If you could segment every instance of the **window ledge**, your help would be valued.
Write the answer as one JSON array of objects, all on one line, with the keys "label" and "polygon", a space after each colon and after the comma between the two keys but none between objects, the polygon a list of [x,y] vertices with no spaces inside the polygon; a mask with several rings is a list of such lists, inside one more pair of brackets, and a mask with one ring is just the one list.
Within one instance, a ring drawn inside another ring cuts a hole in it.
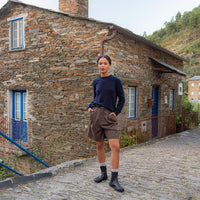
[{"label": "window ledge", "polygon": [[128,120],[136,120],[136,117],[127,117]]},{"label": "window ledge", "polygon": [[21,49],[11,49],[8,51],[9,53],[16,52],[25,51],[27,49],[23,48]]}]

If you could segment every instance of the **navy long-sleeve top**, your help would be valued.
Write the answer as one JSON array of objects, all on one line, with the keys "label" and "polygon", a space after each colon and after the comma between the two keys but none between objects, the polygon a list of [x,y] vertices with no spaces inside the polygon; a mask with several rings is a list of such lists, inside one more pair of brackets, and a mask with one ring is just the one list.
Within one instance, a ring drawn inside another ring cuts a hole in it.
[{"label": "navy long-sleeve top", "polygon": [[117,115],[120,113],[123,107],[125,102],[125,98],[122,84],[120,79],[112,75],[111,75],[107,77],[102,77],[100,76],[94,80],[92,84],[94,93],[94,97],[93,101],[89,104],[88,108],[91,108],[97,106],[101,106],[106,108],[113,112]]}]

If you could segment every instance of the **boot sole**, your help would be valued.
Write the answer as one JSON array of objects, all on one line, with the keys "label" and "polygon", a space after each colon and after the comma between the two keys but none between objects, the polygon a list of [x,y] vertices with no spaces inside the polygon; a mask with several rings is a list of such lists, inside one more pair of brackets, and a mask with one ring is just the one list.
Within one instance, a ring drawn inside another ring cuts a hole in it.
[{"label": "boot sole", "polygon": [[105,178],[99,181],[96,181],[94,178],[94,182],[99,183],[108,179],[109,178]]},{"label": "boot sole", "polygon": [[113,185],[110,184],[108,185],[117,191],[120,192],[124,192],[124,189],[118,189]]}]

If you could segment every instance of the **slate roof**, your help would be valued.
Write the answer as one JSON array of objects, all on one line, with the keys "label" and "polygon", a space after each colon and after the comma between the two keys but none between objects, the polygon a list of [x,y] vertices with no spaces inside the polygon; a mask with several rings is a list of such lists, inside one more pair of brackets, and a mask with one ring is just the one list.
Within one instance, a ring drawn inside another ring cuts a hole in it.
[{"label": "slate roof", "polygon": [[200,80],[200,76],[195,76],[193,78],[192,76],[189,80],[191,81],[192,80]]},{"label": "slate roof", "polygon": [[178,69],[164,62],[153,57],[149,57],[149,58],[157,63],[163,67],[167,69],[168,70],[163,70],[159,68],[158,71],[160,71],[166,73],[170,73],[174,72],[184,76],[186,76],[186,73],[185,73]]}]

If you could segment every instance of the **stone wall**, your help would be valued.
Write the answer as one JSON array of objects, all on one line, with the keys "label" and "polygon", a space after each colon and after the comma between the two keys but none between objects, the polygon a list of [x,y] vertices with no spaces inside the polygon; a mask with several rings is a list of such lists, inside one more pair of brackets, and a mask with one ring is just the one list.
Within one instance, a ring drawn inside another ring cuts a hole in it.
[{"label": "stone wall", "polygon": [[[1,90],[0,97],[2,100],[0,106],[0,114],[8,117],[8,97],[7,90],[27,90],[28,96],[28,116],[31,120],[31,146],[41,152],[41,155],[48,155],[44,158],[49,162],[60,162],[64,159],[71,159],[75,157],[84,157],[92,154],[87,147],[87,142],[88,114],[86,110],[87,106],[91,100],[92,94],[91,82],[98,74],[98,70],[96,66],[96,60],[99,53],[101,39],[107,34],[107,25],[97,24],[88,20],[80,20],[60,14],[39,9],[19,6],[12,9],[1,21],[2,38],[0,42],[1,52],[1,56],[0,61],[2,69],[0,73],[1,81]],[[27,16],[25,19],[25,49],[11,51],[9,45],[9,38],[10,22],[6,20],[10,17],[19,15],[19,13]]]}]

